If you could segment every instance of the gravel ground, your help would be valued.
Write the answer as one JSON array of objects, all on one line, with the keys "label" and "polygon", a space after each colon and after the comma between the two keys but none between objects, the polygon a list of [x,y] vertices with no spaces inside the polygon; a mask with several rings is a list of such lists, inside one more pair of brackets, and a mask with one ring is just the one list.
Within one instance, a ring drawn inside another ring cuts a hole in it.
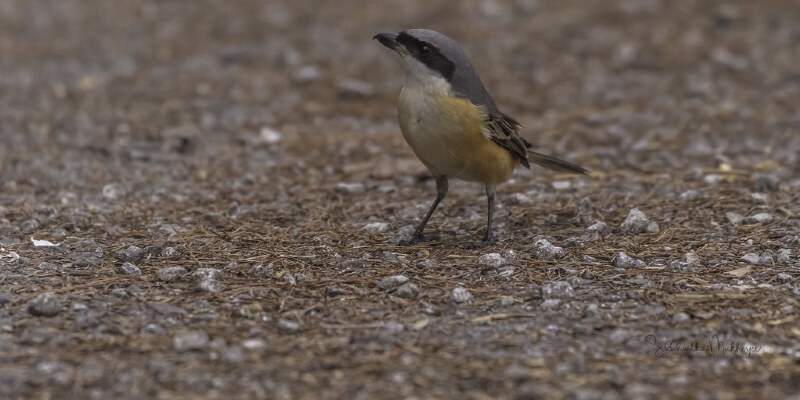
[{"label": "gravel ground", "polygon": [[[800,289],[800,72],[800,10],[794,1],[474,1],[334,2],[29,0],[3,0],[0,11],[0,398],[470,398],[798,398],[800,394],[800,331],[797,318]],[[440,29],[462,42],[500,108],[524,124],[524,135],[540,150],[593,169],[589,178],[521,170],[497,192],[496,246],[475,250],[469,246],[484,230],[485,200],[479,184],[456,183],[427,228],[435,240],[412,247],[397,246],[433,201],[434,185],[399,135],[394,102],[404,79],[397,61],[370,37],[378,32],[414,27]]]}]

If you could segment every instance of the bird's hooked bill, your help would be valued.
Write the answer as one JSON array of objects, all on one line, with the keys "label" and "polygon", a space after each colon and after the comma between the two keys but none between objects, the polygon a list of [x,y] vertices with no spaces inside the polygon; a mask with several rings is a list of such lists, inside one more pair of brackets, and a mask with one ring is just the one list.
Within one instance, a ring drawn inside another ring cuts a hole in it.
[{"label": "bird's hooked bill", "polygon": [[394,33],[378,33],[372,38],[379,41],[384,46],[393,50],[397,50],[398,46],[399,46],[397,40],[398,34]]}]

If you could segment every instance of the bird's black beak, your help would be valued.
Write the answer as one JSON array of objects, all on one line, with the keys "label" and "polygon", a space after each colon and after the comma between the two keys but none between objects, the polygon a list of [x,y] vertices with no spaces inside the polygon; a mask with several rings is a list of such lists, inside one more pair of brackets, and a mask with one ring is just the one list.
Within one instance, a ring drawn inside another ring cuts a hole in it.
[{"label": "bird's black beak", "polygon": [[383,45],[390,49],[397,51],[399,46],[397,40],[398,34],[394,33],[379,33],[372,38],[379,41]]}]

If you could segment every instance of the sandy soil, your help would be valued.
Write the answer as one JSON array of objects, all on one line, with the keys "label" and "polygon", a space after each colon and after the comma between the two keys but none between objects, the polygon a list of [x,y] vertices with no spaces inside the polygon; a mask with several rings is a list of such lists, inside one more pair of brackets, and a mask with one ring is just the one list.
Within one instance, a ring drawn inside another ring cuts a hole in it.
[{"label": "sandy soil", "polygon": [[[0,3],[0,398],[54,398],[473,398],[765,398],[800,397],[800,331],[797,324],[800,266],[800,107],[800,9],[793,1],[490,1],[318,2],[202,1],[6,0]],[[486,207],[481,186],[457,182],[427,228],[434,240],[410,248],[396,245],[427,209],[434,196],[433,183],[400,137],[394,105],[404,79],[397,61],[372,38],[373,34],[422,26],[446,32],[463,44],[501,109],[524,123],[524,134],[538,149],[593,169],[591,179],[523,169],[498,190],[495,246],[474,250],[468,245],[482,236]]]}]

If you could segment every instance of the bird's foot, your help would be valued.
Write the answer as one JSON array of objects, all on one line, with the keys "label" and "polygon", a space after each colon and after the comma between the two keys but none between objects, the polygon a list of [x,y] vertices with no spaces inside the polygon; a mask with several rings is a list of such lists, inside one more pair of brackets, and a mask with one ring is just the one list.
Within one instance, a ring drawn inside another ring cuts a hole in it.
[{"label": "bird's foot", "polygon": [[398,243],[401,246],[409,246],[422,242],[427,241],[428,237],[427,239],[420,231],[415,231],[411,238],[402,240]]},{"label": "bird's foot", "polygon": [[492,246],[492,245],[496,244],[496,240],[492,237],[484,237],[481,241],[477,242],[471,242],[467,243],[466,248],[469,249],[480,249]]}]

